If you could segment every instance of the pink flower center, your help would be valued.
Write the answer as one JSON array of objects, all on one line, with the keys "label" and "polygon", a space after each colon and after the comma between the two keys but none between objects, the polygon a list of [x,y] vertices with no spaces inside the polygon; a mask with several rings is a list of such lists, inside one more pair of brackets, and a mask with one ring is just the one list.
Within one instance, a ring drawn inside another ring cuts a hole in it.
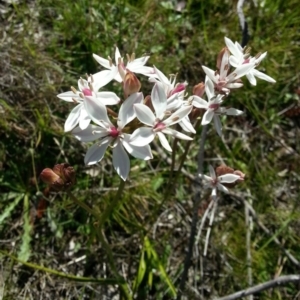
[{"label": "pink flower center", "polygon": [[213,110],[217,110],[220,106],[220,104],[214,103],[215,104],[211,104],[210,103],[209,108]]},{"label": "pink flower center", "polygon": [[250,58],[246,59],[245,59],[243,63],[244,64],[246,64],[250,62]]},{"label": "pink flower center", "polygon": [[111,126],[109,135],[114,138],[117,138],[119,136],[120,132],[116,127],[112,127]]},{"label": "pink flower center", "polygon": [[166,126],[163,122],[159,122],[154,126],[154,130],[156,131],[160,131],[166,128]]},{"label": "pink flower center", "polygon": [[82,91],[82,93],[86,96],[92,96],[92,91],[90,89],[86,88],[85,87]]},{"label": "pink flower center", "polygon": [[221,91],[222,91],[222,89],[226,86],[227,82],[226,80],[218,80],[218,82],[215,86],[216,90]]}]

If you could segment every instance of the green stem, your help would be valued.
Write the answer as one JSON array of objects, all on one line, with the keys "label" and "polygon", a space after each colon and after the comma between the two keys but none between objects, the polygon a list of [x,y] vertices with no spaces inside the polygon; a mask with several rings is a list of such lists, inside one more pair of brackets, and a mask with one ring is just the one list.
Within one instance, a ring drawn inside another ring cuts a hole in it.
[{"label": "green stem", "polygon": [[125,180],[124,182],[121,178],[120,180],[120,184],[116,195],[113,200],[103,213],[101,216],[99,220],[99,228],[102,228],[105,223],[112,213],[115,208],[116,207],[118,206],[118,202],[121,201],[121,196],[125,187]]},{"label": "green stem", "polygon": [[[125,299],[132,299],[130,292],[126,283],[124,283],[125,279],[121,276],[119,274],[116,267],[115,262],[112,251],[109,244],[106,241],[103,233],[101,228],[102,228],[106,220],[110,215],[110,213],[113,209],[112,203],[117,202],[114,200],[120,197],[126,183],[122,180],[118,191],[116,197],[109,207],[102,215],[98,214],[96,210],[94,210],[87,205],[83,202],[78,200],[70,191],[67,192],[70,197],[74,203],[81,207],[96,218],[98,222],[98,230],[96,230],[97,235],[101,243],[105,250],[108,257],[108,260],[110,267],[114,274],[118,279],[120,288],[122,293],[125,297]],[[121,183],[124,182],[124,184]]]}]

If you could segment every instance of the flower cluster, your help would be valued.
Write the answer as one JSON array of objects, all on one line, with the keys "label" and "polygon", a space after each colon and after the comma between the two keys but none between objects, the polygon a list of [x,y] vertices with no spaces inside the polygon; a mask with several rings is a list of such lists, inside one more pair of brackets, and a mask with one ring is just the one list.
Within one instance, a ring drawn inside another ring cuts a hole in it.
[{"label": "flower cluster", "polygon": [[[88,149],[84,160],[86,165],[91,165],[101,161],[108,147],[112,148],[113,154],[113,165],[118,174],[123,180],[127,179],[130,169],[130,162],[127,152],[137,159],[148,160],[152,158],[150,144],[157,135],[162,146],[168,151],[172,151],[169,141],[169,137],[185,140],[192,140],[191,134],[195,134],[194,120],[203,114],[201,125],[207,125],[213,120],[218,135],[222,136],[222,127],[220,116],[225,115],[239,116],[244,112],[223,105],[231,90],[242,87],[241,77],[246,75],[252,85],[256,85],[256,77],[272,82],[276,82],[272,78],[256,70],[256,68],[267,53],[251,57],[248,49],[244,49],[237,43],[225,38],[226,47],[221,51],[218,57],[216,71],[203,66],[203,70],[206,74],[205,80],[194,87],[191,96],[187,92],[188,82],[176,82],[176,75],[165,76],[158,68],[145,66],[150,56],[135,58],[135,54],[127,55],[126,64],[117,47],[114,61],[109,57],[105,59],[95,54],[92,55],[98,63],[106,69],[78,81],[78,90],[71,86],[71,91],[59,94],[58,98],[76,105],[72,110],[65,123],[64,128],[66,132],[71,131],[76,138],[83,142],[96,142]],[[124,93],[122,99],[114,93],[109,91],[100,91],[112,80],[119,82],[122,86]],[[153,85],[151,94],[145,97],[141,91],[141,83],[135,74],[145,75]]]}]

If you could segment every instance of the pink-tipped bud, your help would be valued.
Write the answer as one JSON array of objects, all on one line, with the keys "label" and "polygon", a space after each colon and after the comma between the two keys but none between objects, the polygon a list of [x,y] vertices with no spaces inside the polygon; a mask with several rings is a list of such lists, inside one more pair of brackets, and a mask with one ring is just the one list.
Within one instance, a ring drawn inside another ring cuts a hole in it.
[{"label": "pink-tipped bud", "polygon": [[127,69],[125,77],[123,81],[123,90],[126,98],[132,94],[138,92],[139,92],[140,88],[141,88],[141,84],[140,82],[133,72],[132,72]]},{"label": "pink-tipped bud", "polygon": [[227,47],[225,47],[219,52],[217,60],[217,69],[219,70],[221,69],[222,61],[225,53],[227,55],[227,59],[229,57],[230,53]]},{"label": "pink-tipped bud", "polygon": [[193,95],[195,95],[199,97],[202,97],[205,91],[205,84],[202,82],[198,83],[198,84],[194,86],[193,91]]},{"label": "pink-tipped bud", "polygon": [[187,84],[185,83],[177,83],[175,87],[171,92],[170,96],[171,96],[177,93],[181,92],[185,90]]},{"label": "pink-tipped bud", "polygon": [[52,188],[58,191],[63,190],[68,188],[74,184],[76,180],[75,177],[75,171],[72,167],[65,163],[61,163],[63,164],[59,164],[55,165],[53,169],[47,168],[42,171],[40,175],[41,180]]}]

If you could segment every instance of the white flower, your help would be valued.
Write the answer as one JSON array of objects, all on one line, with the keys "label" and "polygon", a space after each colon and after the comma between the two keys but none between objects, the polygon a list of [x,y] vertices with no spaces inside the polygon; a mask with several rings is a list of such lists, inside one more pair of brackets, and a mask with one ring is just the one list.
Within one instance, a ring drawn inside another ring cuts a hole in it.
[{"label": "white flower", "polygon": [[[143,56],[140,58],[135,58],[134,52],[131,56],[127,55],[127,63],[125,67],[123,60],[119,51],[118,47],[116,47],[115,54],[115,63],[114,65],[111,58],[105,59],[95,54],[92,55],[98,63],[108,70],[103,71],[101,72],[106,72],[107,76],[111,77],[117,81],[122,82],[124,77],[126,73],[126,69],[127,69],[134,73],[142,74],[146,76],[153,76],[154,72],[153,68],[144,66],[149,58],[151,56]],[[93,76],[98,77],[98,72]]]},{"label": "white flower", "polygon": [[223,192],[228,193],[228,189],[221,183],[233,183],[239,179],[240,179],[240,176],[233,174],[228,174],[222,175],[217,177],[214,169],[210,164],[209,166],[210,176],[199,174],[199,177],[202,177],[204,181],[204,188],[211,188],[212,190],[212,196],[215,200],[217,194],[217,190],[219,190]]},{"label": "white flower", "polygon": [[[178,109],[184,105],[186,105],[186,101],[184,101],[184,97],[185,91],[187,84],[187,82],[179,83],[176,84],[176,75],[170,75],[170,80],[159,70],[154,66],[154,70],[157,77],[149,77],[149,81],[153,82],[157,82],[161,83],[164,89],[167,99],[167,106],[166,110],[172,112]],[[178,123],[184,131],[195,134],[196,132],[191,123],[188,116],[186,116]]]},{"label": "white flower", "polygon": [[225,37],[225,42],[227,47],[231,53],[232,54],[229,58],[229,62],[233,67],[237,67],[242,65],[254,63],[254,68],[250,70],[249,70],[247,74],[245,74],[249,81],[252,85],[256,85],[256,79],[255,77],[265,80],[269,82],[273,83],[277,82],[274,79],[267,75],[255,69],[266,56],[267,52],[262,53],[264,54],[259,54],[255,57],[251,57],[249,52],[244,47],[244,50],[238,42],[233,43],[229,38]]},{"label": "white flower", "polygon": [[[93,75],[86,80],[82,79],[82,78],[78,80],[78,85],[79,91],[72,87],[70,91],[57,95],[57,97],[67,102],[71,102],[79,104],[73,108],[66,121],[64,127],[65,132],[70,131],[79,123],[80,129],[85,129],[90,123],[91,119],[88,115],[84,105],[84,101],[85,97],[94,97],[98,101],[104,105],[114,105],[119,103],[120,99],[115,93],[111,92],[98,92],[99,89],[106,84],[105,80],[101,80],[103,86],[99,82],[94,84]],[[99,76],[103,77],[104,74],[100,74]]]},{"label": "white flower", "polygon": [[219,72],[215,71],[204,66],[201,66],[206,74],[213,82],[217,91],[227,94],[230,92],[230,89],[243,87],[243,85],[241,82],[237,82],[237,80],[248,73],[254,68],[255,64],[251,62],[251,63],[247,64],[239,65],[232,73],[228,74],[229,70],[229,55],[228,51],[225,51],[222,57],[222,59]]},{"label": "white flower", "polygon": [[148,144],[152,142],[157,134],[163,147],[167,150],[171,152],[172,150],[165,136],[165,134],[171,135],[177,138],[185,140],[192,140],[192,138],[173,129],[169,128],[171,126],[179,122],[186,116],[190,113],[192,109],[192,105],[185,105],[181,107],[166,118],[167,100],[162,84],[157,82],[154,86],[152,90],[151,97],[152,102],[155,112],[155,116],[148,106],[141,104],[135,104],[134,107],[136,114],[137,118],[143,123],[151,127],[142,127],[135,130],[132,135],[130,140],[132,145],[138,145],[143,146]]},{"label": "white flower", "polygon": [[154,70],[156,77],[151,77],[150,76],[149,81],[154,82],[158,82],[162,83],[166,95],[168,100],[172,103],[173,99],[177,99],[178,98],[183,99],[185,91],[186,85],[187,87],[187,82],[179,83],[176,84],[176,75],[170,75],[170,79],[169,79],[158,69],[154,66]]},{"label": "white flower", "polygon": [[219,115],[232,115],[237,116],[243,114],[243,112],[239,110],[233,108],[229,108],[221,107],[223,100],[224,95],[219,94],[216,96],[214,92],[214,86],[212,82],[208,76],[206,76],[205,81],[205,90],[207,97],[209,101],[207,101],[195,95],[190,98],[192,100],[192,104],[196,107],[201,109],[205,109],[206,111],[203,116],[202,121],[202,125],[206,125],[210,123],[213,118],[214,122],[215,128],[220,137],[222,134],[222,127]]},{"label": "white flower", "polygon": [[128,134],[123,132],[124,127],[135,118],[135,114],[133,108],[134,103],[141,103],[143,99],[142,93],[134,93],[126,99],[120,108],[117,122],[117,126],[111,123],[107,115],[106,109],[92,98],[88,98],[86,108],[93,121],[100,126],[93,125],[89,125],[85,130],[81,130],[79,127],[74,129],[72,133],[74,134],[76,138],[84,142],[90,142],[99,139],[101,140],[89,148],[85,156],[85,164],[91,165],[101,161],[108,146],[113,147],[113,165],[118,174],[124,181],[127,179],[130,169],[130,160],[124,149],[124,148],[133,156],[140,159],[147,160],[153,158],[149,144],[141,147],[130,144],[130,134]]}]

